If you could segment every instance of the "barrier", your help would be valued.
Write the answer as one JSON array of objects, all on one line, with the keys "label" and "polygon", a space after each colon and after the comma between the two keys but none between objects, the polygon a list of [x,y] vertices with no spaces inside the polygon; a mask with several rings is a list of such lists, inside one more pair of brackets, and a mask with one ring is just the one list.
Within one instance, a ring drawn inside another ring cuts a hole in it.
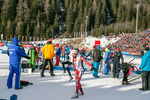
[{"label": "barrier", "polygon": [[5,43],[0,43],[0,46],[5,46]]},{"label": "barrier", "polygon": [[31,46],[31,44],[22,44],[23,47],[30,48]]},{"label": "barrier", "polygon": [[2,54],[7,54],[7,50],[2,50]]}]

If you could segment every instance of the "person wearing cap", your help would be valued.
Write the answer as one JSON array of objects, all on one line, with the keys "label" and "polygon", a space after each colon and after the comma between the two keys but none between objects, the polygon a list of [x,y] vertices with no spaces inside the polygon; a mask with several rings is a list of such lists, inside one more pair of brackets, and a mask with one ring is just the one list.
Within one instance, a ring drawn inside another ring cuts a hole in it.
[{"label": "person wearing cap", "polygon": [[38,58],[36,57],[37,55],[36,47],[35,49],[33,45],[31,45],[31,47],[28,51],[28,56],[32,58],[29,60],[29,65],[32,69],[32,72],[34,72],[35,68],[35,58]]},{"label": "person wearing cap", "polygon": [[141,64],[139,68],[141,71],[142,69],[142,74],[143,72],[142,77],[142,88],[139,88],[139,90],[146,91],[146,90],[150,90],[150,52],[149,47],[145,47],[144,50],[144,56],[142,58]]},{"label": "person wearing cap", "polygon": [[120,59],[121,59],[123,63],[124,61],[120,48],[116,48],[116,51],[114,52],[113,61],[113,78],[119,78],[119,73],[121,68],[120,67]]},{"label": "person wearing cap", "polygon": [[[84,72],[83,62],[82,64],[81,59],[81,55],[77,52],[79,52],[79,49],[74,49],[76,50],[72,50],[73,60],[73,68],[75,72],[75,78],[76,82],[75,80],[76,84],[76,90],[75,95],[74,95],[70,98],[73,99],[78,98],[79,94],[82,95],[84,95],[81,83],[80,82],[81,79]],[[80,94],[79,92],[80,89]]]},{"label": "person wearing cap", "polygon": [[30,59],[30,57],[28,57],[26,53],[24,53],[26,52],[22,50],[19,46],[19,40],[16,38],[12,38],[12,45],[8,48],[7,53],[9,57],[9,75],[7,81],[7,85],[8,89],[12,88],[13,79],[14,73],[16,74],[15,79],[15,89],[21,89],[24,87],[21,87],[20,80],[20,74],[21,76],[20,69],[21,69],[19,65],[21,60],[21,57],[26,57],[24,58]]},{"label": "person wearing cap", "polygon": [[47,44],[44,45],[42,49],[42,52],[44,56],[44,62],[43,66],[41,70],[41,77],[42,77],[46,76],[44,74],[45,66],[46,68],[48,61],[50,65],[50,74],[51,76],[55,76],[55,74],[53,74],[53,64],[54,50],[54,46],[52,44],[52,39],[49,39],[47,43]]}]

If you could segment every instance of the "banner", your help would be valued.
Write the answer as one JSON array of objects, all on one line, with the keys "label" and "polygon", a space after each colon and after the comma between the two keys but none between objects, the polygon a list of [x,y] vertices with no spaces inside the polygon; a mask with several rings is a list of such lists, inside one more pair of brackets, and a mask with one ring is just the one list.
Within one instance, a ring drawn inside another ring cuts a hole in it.
[{"label": "banner", "polygon": [[100,42],[102,41],[99,40],[95,40],[95,47],[97,50],[97,45],[99,45],[100,47]]},{"label": "banner", "polygon": [[0,46],[5,46],[5,43],[0,43]]},{"label": "banner", "polygon": [[23,47],[30,48],[31,46],[31,44],[22,44]]},{"label": "banner", "polygon": [[131,52],[128,54],[133,55],[139,55],[139,53],[137,52]]}]

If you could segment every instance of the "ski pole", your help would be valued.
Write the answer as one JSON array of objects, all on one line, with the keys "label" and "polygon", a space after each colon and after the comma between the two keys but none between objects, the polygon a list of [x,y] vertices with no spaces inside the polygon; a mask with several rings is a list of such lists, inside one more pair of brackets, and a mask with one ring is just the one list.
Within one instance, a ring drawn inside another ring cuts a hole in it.
[{"label": "ski pole", "polygon": [[142,78],[142,73],[140,76],[130,80],[127,81],[130,82],[131,82],[135,80],[140,78],[141,76]]},{"label": "ski pole", "polygon": [[132,60],[127,63],[131,63],[135,58],[132,59]]}]

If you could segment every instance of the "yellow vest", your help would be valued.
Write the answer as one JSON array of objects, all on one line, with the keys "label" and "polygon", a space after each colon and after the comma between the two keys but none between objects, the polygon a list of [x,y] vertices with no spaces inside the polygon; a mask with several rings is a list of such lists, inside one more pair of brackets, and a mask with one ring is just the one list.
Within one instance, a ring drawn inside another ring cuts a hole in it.
[{"label": "yellow vest", "polygon": [[43,46],[45,47],[42,48],[42,52],[44,55],[44,59],[53,59],[54,55],[54,46],[51,44],[47,44]]}]

